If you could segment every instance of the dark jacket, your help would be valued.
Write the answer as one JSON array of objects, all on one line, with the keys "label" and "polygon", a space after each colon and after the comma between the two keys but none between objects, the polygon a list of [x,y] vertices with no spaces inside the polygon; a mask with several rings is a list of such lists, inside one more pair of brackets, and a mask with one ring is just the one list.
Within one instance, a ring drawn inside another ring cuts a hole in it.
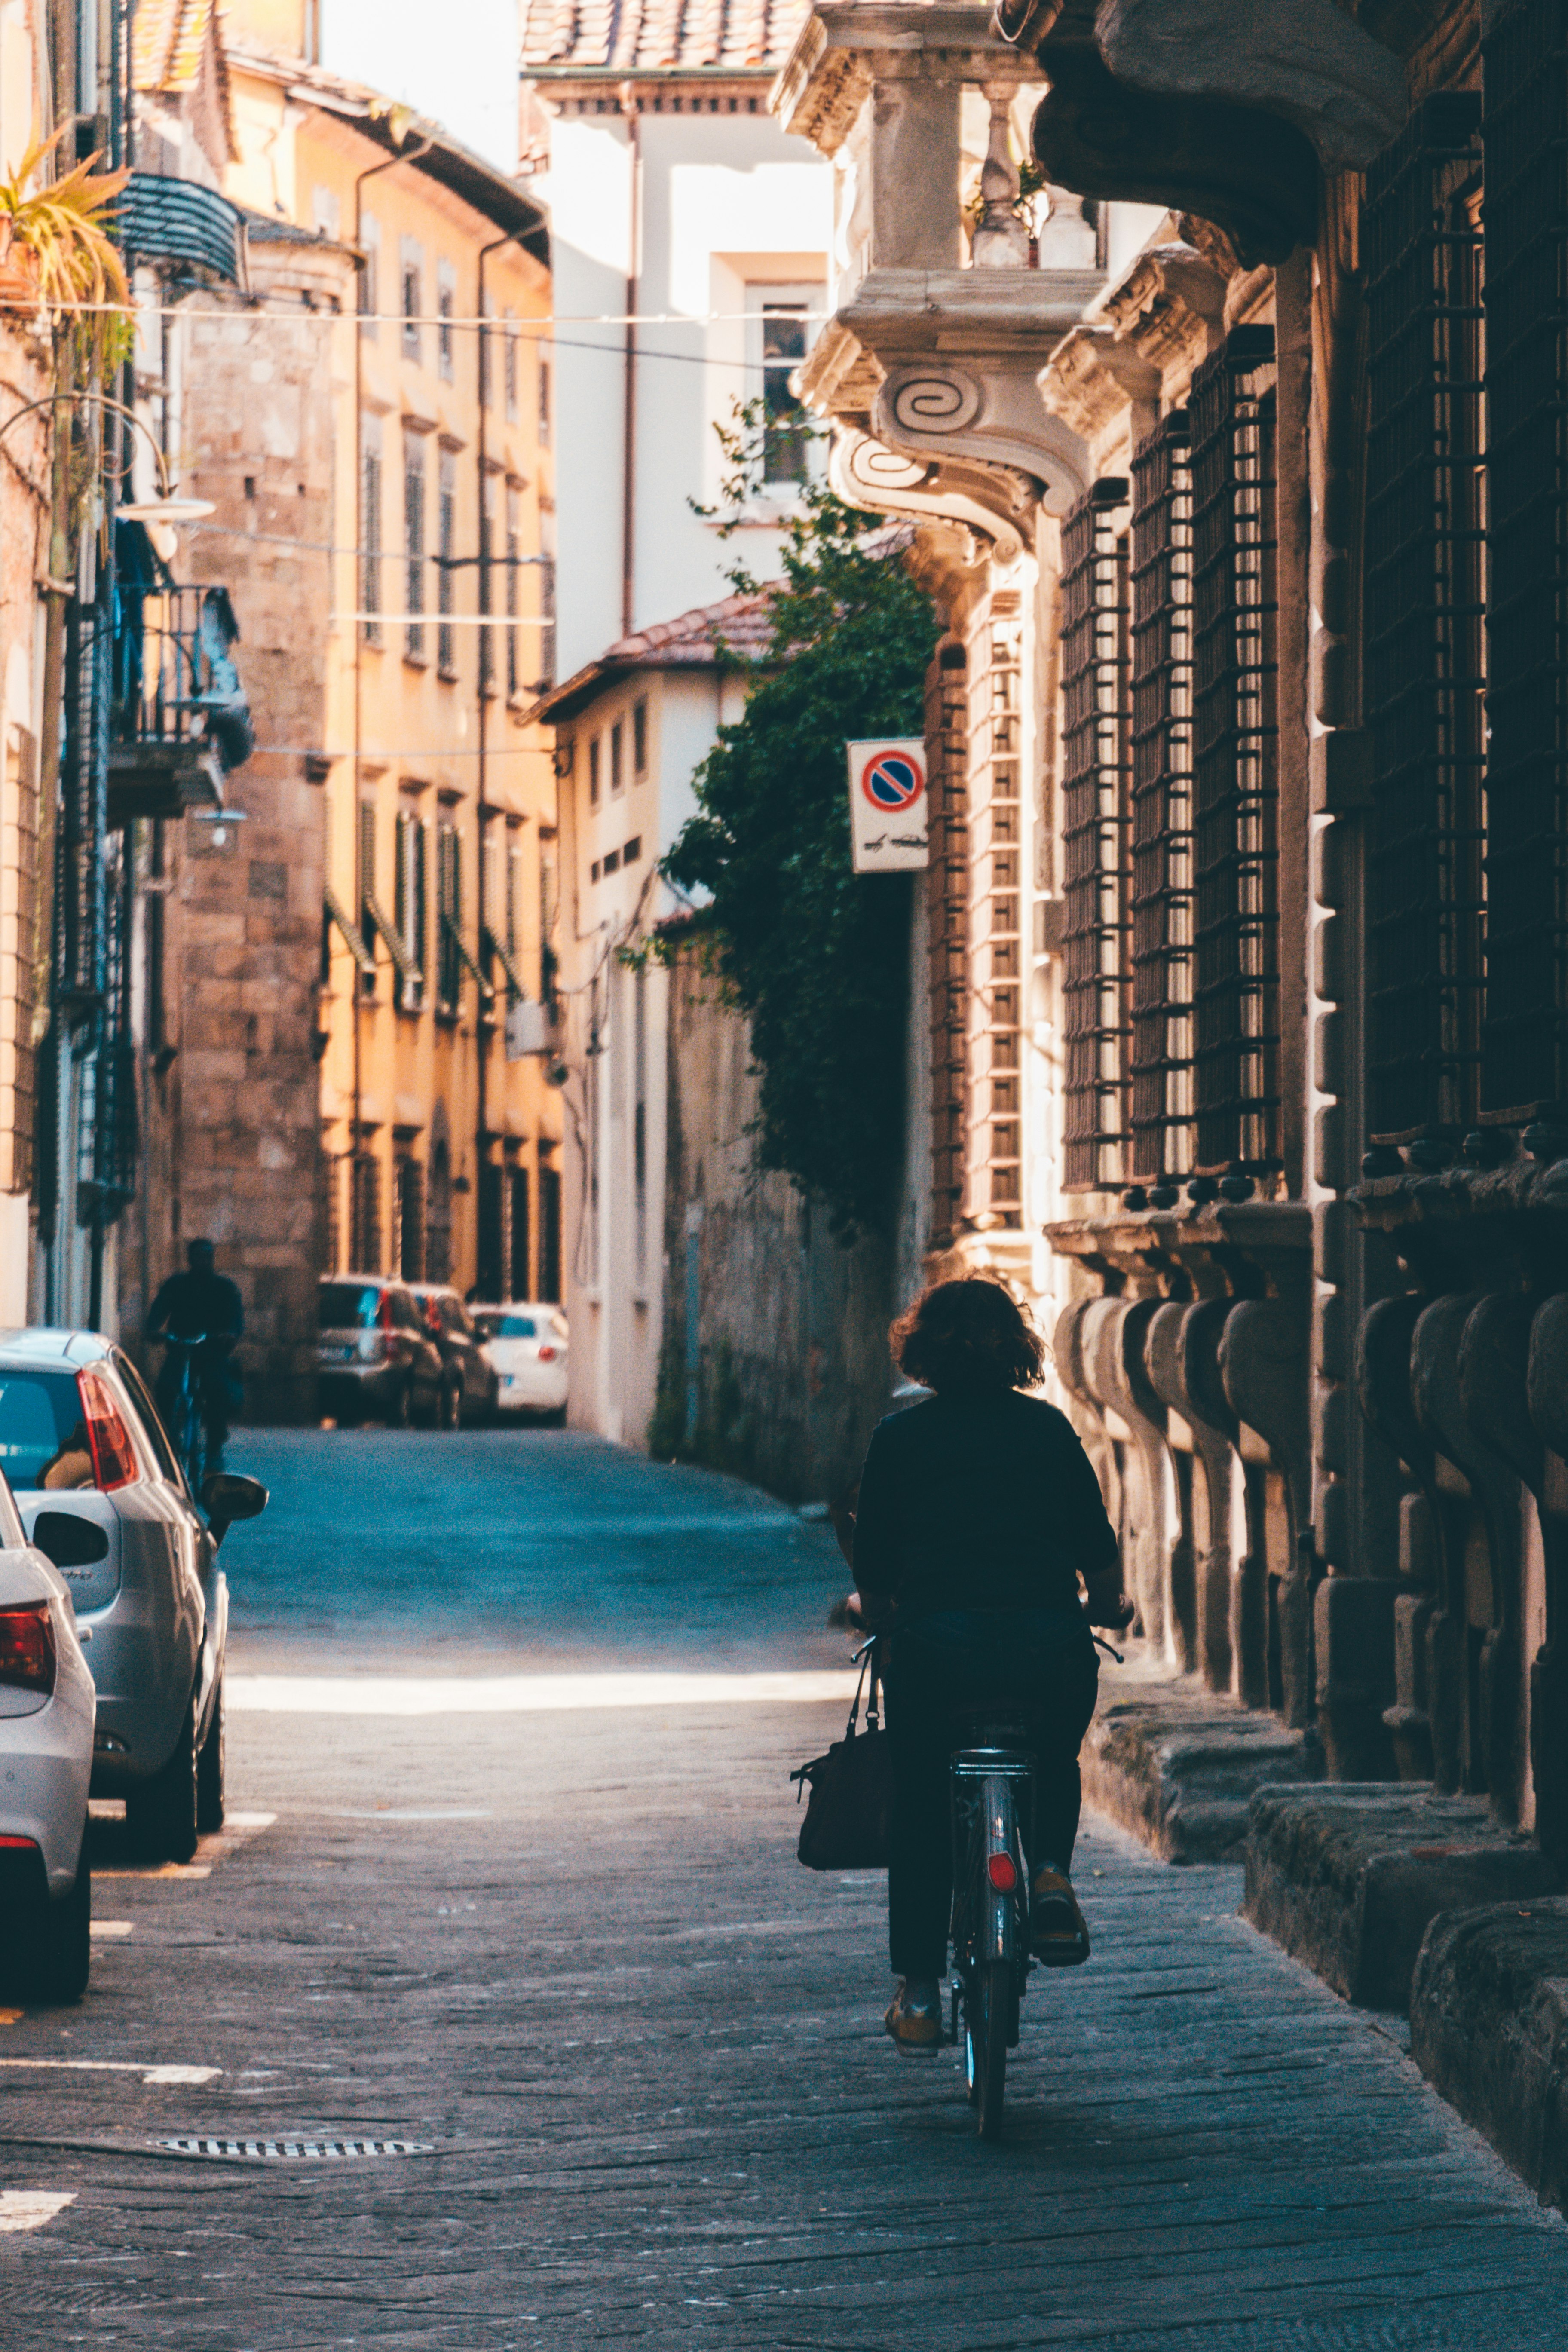
[{"label": "dark jacket", "polygon": [[934,1610],[1050,1610],[1077,1601],[1077,1575],[1115,1566],[1119,1550],[1092,1465],[1066,1416],[1042,1400],[1008,1390],[977,1396],[938,1397],[883,1419],[873,1433],[861,1479],[854,1539],[854,1569],[861,1593],[897,1600],[903,1621]]}]

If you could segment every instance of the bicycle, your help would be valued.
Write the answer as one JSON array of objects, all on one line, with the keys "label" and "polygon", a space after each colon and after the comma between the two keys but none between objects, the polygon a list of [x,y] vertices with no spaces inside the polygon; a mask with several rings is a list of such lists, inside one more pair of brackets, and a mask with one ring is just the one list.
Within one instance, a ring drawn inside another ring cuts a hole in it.
[{"label": "bicycle", "polygon": [[209,1440],[205,1387],[205,1370],[198,1353],[206,1345],[206,1334],[188,1335],[163,1333],[163,1345],[183,1354],[179,1381],[172,1404],[167,1433],[192,1495],[199,1497],[209,1465]]},{"label": "bicycle", "polygon": [[953,1851],[952,1959],[950,2039],[957,2044],[962,2017],[967,2086],[980,2138],[994,2141],[1002,2132],[1007,2053],[1018,2043],[1020,2006],[1034,1963],[1029,1952],[1029,1874],[1022,1828],[1024,1817],[1032,1824],[1036,1764],[1016,1725],[971,1717],[963,1727],[973,1743],[956,1748],[951,1759]]}]

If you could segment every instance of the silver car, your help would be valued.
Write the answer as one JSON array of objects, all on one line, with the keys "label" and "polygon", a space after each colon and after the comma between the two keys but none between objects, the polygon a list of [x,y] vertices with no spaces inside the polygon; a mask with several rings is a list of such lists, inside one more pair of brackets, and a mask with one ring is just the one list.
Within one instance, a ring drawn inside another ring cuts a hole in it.
[{"label": "silver car", "polygon": [[265,1507],[267,1490],[253,1480],[218,1474],[203,1489],[211,1525],[196,1507],[141,1377],[122,1352],[100,1335],[49,1329],[0,1331],[0,1456],[31,1542],[53,1562],[70,1587],[78,1626],[91,1642],[90,1661],[98,1698],[91,1789],[95,1795],[123,1798],[134,1843],[150,1858],[188,1861],[201,1832],[221,1826],[224,1806],[224,1670],[228,1599],[216,1553],[227,1526]]}]

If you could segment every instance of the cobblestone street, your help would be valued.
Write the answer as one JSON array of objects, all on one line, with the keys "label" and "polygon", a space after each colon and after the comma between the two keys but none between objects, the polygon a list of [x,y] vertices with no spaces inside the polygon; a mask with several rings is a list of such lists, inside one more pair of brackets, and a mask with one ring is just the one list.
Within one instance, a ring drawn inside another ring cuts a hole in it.
[{"label": "cobblestone street", "polygon": [[[881,1880],[802,1873],[787,1770],[839,1730],[837,1698],[693,1700],[679,1682],[649,1706],[611,1678],[579,1709],[548,1705],[551,1672],[816,1672],[843,1659],[821,1621],[843,1578],[826,1531],[705,1473],[665,1471],[578,1437],[247,1434],[243,1459],[274,1486],[274,1509],[225,1551],[235,1596],[229,1828],[184,1871],[125,1868],[112,1820],[99,1823],[94,1981],[82,2009],[11,2015],[0,2028],[0,2334],[8,2350],[80,2342],[248,2352],[248,2347],[754,2345],[760,2347],[1175,2347],[1556,2346],[1568,2292],[1568,2235],[1427,2090],[1390,2032],[1345,2006],[1238,1920],[1239,1871],[1166,1868],[1091,1817],[1077,1865],[1098,1948],[1080,1976],[1033,1978],[1000,2147],[977,2143],[954,2056],[900,2061],[880,2031],[887,1988]],[[212,2158],[175,2142],[412,2142],[413,2154]],[[390,1676],[414,1713],[354,1712]]]}]

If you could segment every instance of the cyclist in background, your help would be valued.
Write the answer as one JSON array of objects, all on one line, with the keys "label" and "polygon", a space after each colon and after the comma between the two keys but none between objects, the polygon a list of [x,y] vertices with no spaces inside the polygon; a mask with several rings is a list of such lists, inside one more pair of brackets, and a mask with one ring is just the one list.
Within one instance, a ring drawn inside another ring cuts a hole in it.
[{"label": "cyclist in background", "polygon": [[1082,1795],[1077,1753],[1096,1706],[1099,1664],[1089,1624],[1125,1626],[1134,1612],[1122,1591],[1118,1547],[1093,1469],[1070,1423],[1044,1399],[1021,1393],[1039,1381],[1044,1346],[1007,1291],[994,1280],[968,1279],[934,1285],[892,1328],[895,1360],[910,1379],[936,1391],[929,1400],[886,1417],[874,1431],[862,1474],[852,1537],[858,1616],[889,1634],[885,1681],[894,1784],[889,1882],[890,1961],[900,1982],[886,2026],[901,2050],[934,2050],[942,2040],[939,1981],[946,1971],[952,1892],[949,1760],[955,1716],[997,1705],[1021,1717],[1037,1759],[1030,1943],[1045,1965],[1074,1965],[1088,1958],[1090,1940],[1068,1876]]},{"label": "cyclist in background", "polygon": [[[216,1272],[215,1244],[208,1239],[193,1239],[187,1245],[187,1271],[169,1276],[156,1293],[144,1331],[149,1341],[163,1341],[168,1334],[189,1339],[205,1339],[195,1362],[208,1440],[208,1470],[221,1470],[231,1422],[242,1401],[242,1382],[232,1355],[244,1329],[243,1303],[237,1286]],[[157,1377],[154,1398],[166,1426],[172,1425],[182,1370],[179,1350],[168,1350]]]}]

